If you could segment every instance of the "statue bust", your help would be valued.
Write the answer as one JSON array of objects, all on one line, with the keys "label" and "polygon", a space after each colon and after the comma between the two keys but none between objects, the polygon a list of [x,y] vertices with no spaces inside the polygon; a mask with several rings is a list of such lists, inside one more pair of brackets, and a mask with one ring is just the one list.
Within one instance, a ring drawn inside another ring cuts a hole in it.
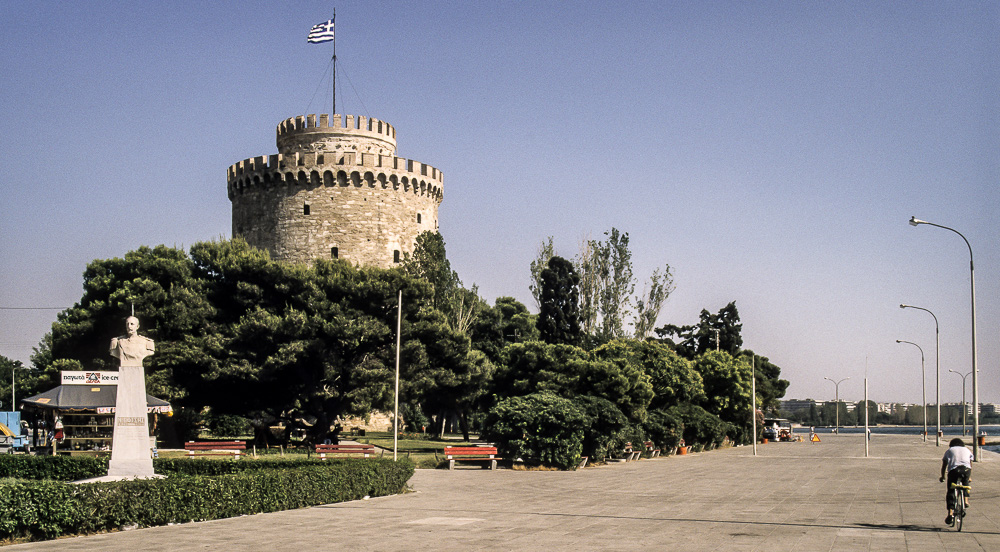
[{"label": "statue bust", "polygon": [[126,322],[126,335],[111,339],[110,350],[110,354],[120,360],[121,366],[142,366],[142,360],[146,357],[154,354],[154,341],[138,334],[139,321],[135,316],[129,316]]}]

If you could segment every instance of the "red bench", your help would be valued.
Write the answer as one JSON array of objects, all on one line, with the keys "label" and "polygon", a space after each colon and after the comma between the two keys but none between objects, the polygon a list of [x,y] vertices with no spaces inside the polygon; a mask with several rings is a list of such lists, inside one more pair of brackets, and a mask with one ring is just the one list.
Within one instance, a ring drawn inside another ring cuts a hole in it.
[{"label": "red bench", "polygon": [[497,456],[497,448],[490,446],[459,446],[457,447],[444,447],[444,455],[449,464],[449,469],[452,470],[456,462],[488,462],[491,470],[496,470],[497,460],[501,460]]},{"label": "red bench", "polygon": [[185,442],[185,448],[188,457],[199,456],[224,455],[232,455],[235,459],[239,459],[243,451],[247,449],[244,441],[205,441],[201,442],[191,441]]},{"label": "red bench", "polygon": [[359,454],[366,458],[374,456],[375,452],[375,446],[370,444],[316,444],[315,450],[321,460],[325,460],[327,455],[339,454],[348,455],[354,455]]}]

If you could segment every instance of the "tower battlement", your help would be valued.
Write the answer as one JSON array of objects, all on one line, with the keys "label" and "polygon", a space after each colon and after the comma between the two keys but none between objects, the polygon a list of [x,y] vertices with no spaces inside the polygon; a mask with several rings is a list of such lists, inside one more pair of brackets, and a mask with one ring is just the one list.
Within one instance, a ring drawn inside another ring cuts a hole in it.
[{"label": "tower battlement", "polygon": [[282,174],[303,172],[306,168],[313,172],[326,172],[317,170],[329,166],[345,167],[337,172],[342,172],[353,167],[381,169],[385,172],[398,174],[402,178],[428,180],[428,184],[440,190],[443,186],[443,173],[433,166],[416,161],[398,157],[368,153],[344,152],[321,153],[313,152],[298,152],[290,154],[274,154],[267,156],[259,156],[243,160],[230,166],[227,171],[227,181],[231,186],[245,179],[247,184],[255,179],[259,180],[266,174],[278,174],[277,178],[281,180]]},{"label": "tower battlement", "polygon": [[311,115],[292,117],[281,122],[276,128],[276,141],[279,152],[286,154],[298,151],[326,151],[354,149],[361,151],[374,149],[377,153],[393,155],[396,148],[395,128],[379,119],[362,116],[333,114],[332,118],[327,114]]},{"label": "tower battlement", "polygon": [[320,258],[339,258],[366,265],[391,267],[413,250],[418,233],[438,228],[437,209],[443,198],[443,174],[439,169],[421,162],[395,156],[396,136],[394,127],[381,120],[364,116],[323,114],[292,117],[281,122],[276,129],[277,154],[248,158],[233,164],[227,169],[227,194],[232,203],[233,236],[242,236],[252,245],[269,251],[274,259],[298,263]]}]

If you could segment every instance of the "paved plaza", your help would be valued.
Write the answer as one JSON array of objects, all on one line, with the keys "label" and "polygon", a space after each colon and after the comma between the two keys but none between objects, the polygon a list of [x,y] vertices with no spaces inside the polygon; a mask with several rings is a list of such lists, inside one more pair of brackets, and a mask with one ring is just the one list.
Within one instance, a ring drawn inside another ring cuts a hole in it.
[{"label": "paved plaza", "polygon": [[492,550],[810,550],[1000,550],[1000,456],[988,452],[974,467],[972,506],[962,533],[944,525],[944,486],[937,479],[948,436],[939,447],[916,436],[874,434],[866,459],[863,435],[823,435],[821,443],[773,443],[759,446],[756,458],[749,446],[590,468],[575,472],[462,469],[417,471],[411,482],[413,492],[402,495],[275,513],[10,546],[8,550],[116,550],[141,551],[234,550],[268,551],[347,550]]}]

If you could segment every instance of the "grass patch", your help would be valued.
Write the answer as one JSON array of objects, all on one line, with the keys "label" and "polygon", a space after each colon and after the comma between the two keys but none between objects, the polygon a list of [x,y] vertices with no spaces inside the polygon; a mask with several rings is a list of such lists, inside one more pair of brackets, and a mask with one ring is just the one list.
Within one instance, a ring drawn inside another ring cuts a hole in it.
[{"label": "grass patch", "polygon": [[[443,450],[445,446],[458,446],[469,445],[473,442],[464,440],[461,434],[448,434],[442,439],[435,435],[425,434],[403,434],[398,441],[398,456],[408,458],[415,464],[418,469],[435,469],[447,465],[443,456]],[[391,455],[393,448],[394,441],[392,432],[368,432],[366,436],[352,438],[359,443],[371,444],[386,450],[386,455]],[[473,434],[472,439],[479,437]]]}]

